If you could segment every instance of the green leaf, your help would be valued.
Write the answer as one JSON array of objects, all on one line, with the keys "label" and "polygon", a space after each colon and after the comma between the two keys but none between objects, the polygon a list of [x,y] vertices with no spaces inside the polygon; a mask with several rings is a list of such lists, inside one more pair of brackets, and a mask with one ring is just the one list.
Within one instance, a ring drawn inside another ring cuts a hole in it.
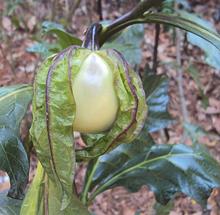
[{"label": "green leaf", "polygon": [[12,86],[2,87],[0,89],[0,128],[4,127],[8,127],[9,128],[18,134],[19,132],[20,123],[26,112],[27,107],[30,102],[32,98],[32,86],[28,85],[14,85],[16,86]]},{"label": "green leaf", "polygon": [[168,80],[166,77],[157,75],[149,74],[147,74],[144,79],[143,83],[148,107],[148,114],[147,119],[145,125],[145,129],[149,132],[153,132],[164,128],[171,124],[173,121],[170,115],[167,111],[169,99],[168,92]]},{"label": "green leaf", "polygon": [[32,97],[32,87],[28,85],[16,85],[18,86],[0,87],[0,104],[1,102],[0,111],[0,169],[6,171],[10,178],[11,187],[9,191],[9,196],[21,199],[24,195],[24,190],[28,179],[28,175],[29,165],[28,158],[25,150],[19,138],[20,123],[24,116],[28,105]]},{"label": "green leaf", "polygon": [[65,31],[64,27],[60,24],[52,22],[46,21],[42,23],[42,28],[44,32],[45,33],[47,34],[52,33],[56,35],[59,40],[60,41],[58,41],[62,48],[63,49],[64,49],[72,45],[76,45],[81,46],[82,42],[79,38],[75,37],[69,33]]},{"label": "green leaf", "polygon": [[[187,40],[192,44],[200,48],[204,51],[205,55],[205,60],[207,64],[213,67],[218,70],[220,70],[220,60],[219,62],[220,56],[220,50],[216,48],[216,47],[212,45],[204,39],[194,34],[188,32],[187,35]],[[190,14],[190,16],[189,18],[195,21],[202,26],[204,26],[205,27],[211,31],[216,33],[216,30],[213,25],[209,22],[199,17],[194,14]]]},{"label": "green leaf", "polygon": [[91,200],[97,195],[105,190],[119,186],[123,186],[132,192],[136,192],[140,189],[142,185],[147,185],[155,194],[157,201],[162,204],[166,204],[176,193],[182,192],[196,200],[200,204],[205,205],[209,196],[211,193],[213,188],[220,186],[220,166],[207,152],[207,150],[196,144],[192,147],[180,144],[174,145],[155,145],[149,148],[148,146],[144,147],[140,144],[125,145],[125,144],[121,145],[111,152],[100,157],[96,163],[96,167],[90,179],[89,191],[95,188],[91,196]]},{"label": "green leaf", "polygon": [[201,37],[208,41],[212,44],[218,49],[220,50],[220,36],[214,31],[212,29],[205,26],[201,25],[193,20],[190,13],[181,11],[177,11],[175,14],[157,13],[148,13],[146,14],[144,19],[138,20],[136,21],[141,23],[145,22],[146,23],[155,23],[168,24],[182,29],[188,31]]},{"label": "green leaf", "polygon": [[110,41],[105,43],[103,47],[103,49],[106,49],[111,48],[116,49],[123,54],[126,59],[131,65],[136,66],[134,65],[139,65],[141,62],[142,57],[141,44],[143,40],[144,34],[144,26],[141,24],[137,25],[135,25],[125,29],[122,33],[120,33],[118,37],[115,38]]},{"label": "green leaf", "polygon": [[[110,174],[112,171],[114,172],[117,165],[118,170],[119,169],[123,168],[124,164],[128,162],[133,157],[141,153],[142,153],[144,148],[148,151],[148,147],[150,147],[155,144],[154,143],[153,139],[147,133],[142,131],[139,136],[135,141],[135,142],[128,144],[122,144],[120,145],[110,153],[106,154],[103,156],[99,157],[99,159],[95,159],[89,162],[87,169],[84,185],[84,189],[81,195],[81,199],[85,204],[87,200],[88,191],[89,192],[104,179],[105,179],[109,178]],[[109,163],[105,163],[105,160],[109,161],[107,162]]]},{"label": "green leaf", "polygon": [[39,54],[44,58],[49,57],[49,56],[58,52],[62,49],[55,44],[51,44],[44,42],[41,43],[36,43],[26,49],[28,52],[33,53]]},{"label": "green leaf", "polygon": [[14,199],[7,196],[7,193],[0,193],[0,214],[3,215],[19,215],[20,210],[22,202],[21,200]]}]

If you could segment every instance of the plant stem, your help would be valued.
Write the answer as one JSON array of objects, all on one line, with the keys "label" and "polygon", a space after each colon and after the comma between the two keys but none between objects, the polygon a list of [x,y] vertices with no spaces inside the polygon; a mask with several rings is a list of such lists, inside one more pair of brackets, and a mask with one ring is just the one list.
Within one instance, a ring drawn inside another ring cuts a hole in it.
[{"label": "plant stem", "polygon": [[126,27],[137,22],[137,19],[142,18],[144,17],[144,13],[150,9],[155,7],[156,8],[162,5],[162,4],[164,0],[146,0],[142,1],[132,10],[121,17],[117,19],[107,27],[103,28],[102,32],[100,35],[100,45],[104,44],[104,43],[108,38],[122,30]]},{"label": "plant stem", "polygon": [[160,28],[160,24],[155,24],[155,42],[154,47],[153,60],[153,64],[152,69],[155,74],[156,74],[158,65],[158,50],[159,42]]},{"label": "plant stem", "polygon": [[92,182],[93,176],[99,163],[97,158],[95,161],[94,159],[94,165],[91,167],[93,167],[90,174],[89,175],[87,180],[85,181],[84,188],[81,194],[81,200],[84,205],[87,205],[88,199],[88,194],[90,186]]},{"label": "plant stem", "polygon": [[102,21],[103,19],[102,6],[102,0],[97,0],[97,11],[99,15],[99,20]]}]

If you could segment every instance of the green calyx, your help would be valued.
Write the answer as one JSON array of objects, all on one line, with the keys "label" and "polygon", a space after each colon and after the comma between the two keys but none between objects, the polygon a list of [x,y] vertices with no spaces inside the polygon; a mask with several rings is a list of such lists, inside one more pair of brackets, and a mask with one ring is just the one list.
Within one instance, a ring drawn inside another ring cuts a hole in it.
[{"label": "green calyx", "polygon": [[[134,72],[120,53],[115,50],[100,50],[92,51],[88,49],[75,47],[70,47],[55,57],[47,59],[40,68],[36,77],[35,84],[35,91],[33,103],[33,124],[31,130],[31,134],[37,148],[41,148],[39,155],[40,157],[43,149],[51,151],[53,142],[57,142],[57,148],[61,143],[66,144],[62,138],[66,132],[69,141],[73,139],[72,135],[73,131],[80,131],[87,147],[80,150],[76,150],[76,160],[87,160],[98,156],[114,148],[121,143],[129,143],[138,135],[143,126],[147,112],[147,108],[142,83],[137,73]],[[48,143],[46,147],[41,147],[41,138]],[[45,156],[48,157],[48,152]]]},{"label": "green calyx", "polygon": [[[41,207],[49,210],[49,214],[55,214],[52,204],[47,198],[55,192],[59,193],[57,208],[57,214],[72,214],[73,211],[83,215],[88,214],[85,208],[80,203],[74,204],[79,201],[75,194],[75,189],[72,183],[74,179],[76,161],[89,160],[111,150],[122,143],[128,143],[135,139],[143,127],[147,112],[147,107],[142,83],[138,75],[129,66],[121,54],[115,50],[92,50],[72,46],[53,57],[47,59],[41,66],[36,75],[34,84],[33,111],[33,121],[30,133],[40,162],[42,166],[42,189],[47,193]],[[86,145],[83,149],[76,150],[74,147],[73,131],[80,131]],[[29,212],[32,209],[23,207],[24,214]],[[33,188],[29,195],[32,196]],[[33,187],[37,185],[33,183]]]}]

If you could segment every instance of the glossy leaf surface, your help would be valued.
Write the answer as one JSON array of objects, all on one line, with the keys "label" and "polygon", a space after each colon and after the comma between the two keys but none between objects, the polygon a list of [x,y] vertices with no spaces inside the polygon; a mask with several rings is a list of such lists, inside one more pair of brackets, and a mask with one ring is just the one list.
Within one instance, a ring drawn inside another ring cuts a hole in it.
[{"label": "glossy leaf surface", "polygon": [[153,132],[164,128],[171,124],[173,121],[170,115],[167,110],[168,106],[169,99],[168,92],[168,80],[166,77],[157,75],[150,74],[146,74],[143,83],[146,96],[146,99],[148,107],[148,114],[145,126],[146,131],[151,132]]},{"label": "glossy leaf surface", "polygon": [[196,145],[192,148],[182,144],[172,145],[155,145],[150,148],[139,144],[128,145],[124,144],[107,154],[102,156],[98,159],[92,179],[91,185],[91,189],[97,186],[91,198],[108,189],[118,186],[123,186],[132,192],[136,192],[140,189],[142,185],[147,185],[155,194],[157,201],[165,205],[173,196],[175,194],[181,192],[191,197],[204,206],[208,198],[211,193],[213,188],[220,186],[220,165],[208,154],[206,149],[202,148],[200,145]]}]

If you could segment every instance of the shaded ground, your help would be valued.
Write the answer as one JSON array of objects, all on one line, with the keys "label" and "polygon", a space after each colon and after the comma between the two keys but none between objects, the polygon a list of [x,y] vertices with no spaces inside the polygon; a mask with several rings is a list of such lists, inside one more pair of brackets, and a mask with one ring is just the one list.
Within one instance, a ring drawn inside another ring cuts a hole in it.
[{"label": "shaded ground", "polygon": [[[41,21],[50,18],[50,4],[42,1],[26,1],[25,6],[17,6],[13,15],[8,16],[6,12],[7,8],[7,1],[0,0],[1,26],[0,39],[1,37],[0,50],[0,86],[22,83],[32,83],[35,71],[40,61],[39,56],[26,52],[26,48],[30,46],[38,35]],[[203,63],[204,59],[200,50],[189,45],[182,55],[184,68],[187,68],[189,61],[193,61],[200,72],[200,79],[203,85],[209,101],[209,105],[207,109],[202,108],[198,87],[188,74],[184,73],[184,85],[186,100],[191,122],[201,125],[207,131],[212,132],[215,136],[219,137],[220,131],[220,76],[215,70],[207,66]],[[148,215],[159,214],[154,210],[155,200],[154,195],[145,186],[138,192],[132,194],[120,187],[108,191],[97,197],[90,209],[98,215],[132,215],[139,211],[141,215]],[[177,82],[177,71],[169,66],[163,65],[158,68],[158,73],[166,74],[170,79],[170,87],[169,94],[171,99],[169,109],[173,117],[177,119],[177,124],[167,129],[170,137],[168,141],[171,144],[179,143],[183,130],[181,124],[181,115],[180,100],[178,95]],[[198,215],[207,214],[216,215],[220,214],[220,194],[218,190],[215,190],[210,198],[207,210],[203,210],[196,202],[182,195],[178,195],[175,200],[173,209],[171,209],[170,215]],[[95,8],[95,1],[84,0],[74,14],[70,27],[75,34],[82,36],[88,24],[98,20],[98,14],[94,12]],[[220,32],[220,5],[218,1],[192,0],[194,7],[193,9],[214,23]],[[176,49],[172,39],[170,33],[163,31],[160,36],[159,59],[166,62],[175,60],[175,53]],[[103,5],[103,18],[113,19],[133,7],[134,1],[126,4],[118,5],[116,1],[106,1]],[[152,55],[155,30],[153,25],[146,27],[146,33],[142,48],[143,52],[143,58],[141,67],[142,71],[147,62],[152,62]],[[220,161],[220,142],[218,138],[203,138],[201,141],[208,147],[213,155]],[[80,187],[84,171],[83,167],[80,167],[76,184]],[[33,154],[30,175],[30,180],[32,180],[36,164],[36,160]],[[65,12],[64,1],[58,1],[61,3],[56,7],[61,8],[59,12],[61,17]],[[0,190],[6,189],[10,183],[0,180]],[[158,132],[154,136],[157,142],[161,143],[165,140]],[[5,174],[0,171],[0,176]]]}]

